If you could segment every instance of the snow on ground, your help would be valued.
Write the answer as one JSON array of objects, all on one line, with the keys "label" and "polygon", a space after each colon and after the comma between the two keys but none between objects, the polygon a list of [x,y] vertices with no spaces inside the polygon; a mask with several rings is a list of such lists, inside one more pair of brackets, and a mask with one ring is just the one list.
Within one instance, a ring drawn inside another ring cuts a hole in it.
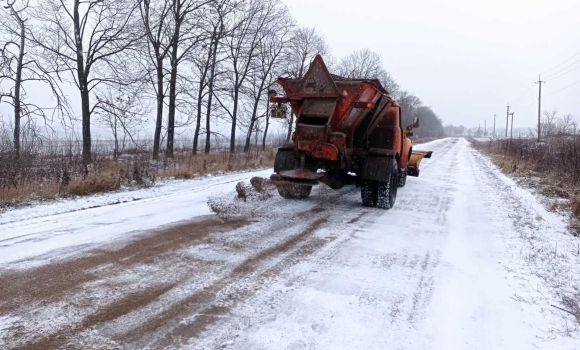
[{"label": "snow on ground", "polygon": [[[123,190],[88,196],[82,196],[75,198],[66,198],[49,201],[40,202],[32,205],[14,209],[10,209],[0,212],[0,225],[2,224],[45,216],[53,215],[111,205],[152,198],[156,198],[183,192],[191,193],[200,191],[205,189],[248,179],[255,174],[258,176],[270,175],[271,169],[263,169],[265,170],[232,172],[224,175],[218,176],[209,175],[192,180],[168,180],[158,181],[154,187],[138,189]],[[231,190],[227,186],[226,190]]]},{"label": "snow on ground", "polygon": [[[141,193],[148,199],[75,211],[72,203],[67,212],[0,224],[0,286],[0,347],[79,348],[289,349],[580,349],[580,339],[567,318],[550,304],[560,305],[562,295],[580,284],[580,261],[574,249],[578,241],[569,235],[563,218],[544,209],[535,197],[499,172],[495,166],[462,139],[442,139],[414,147],[434,151],[432,158],[422,161],[420,178],[410,178],[399,191],[396,206],[390,211],[361,207],[359,189],[349,187],[336,192],[323,187],[315,188],[310,198],[300,202],[275,197],[264,201],[232,202],[237,215],[220,221],[208,214],[207,197],[233,198],[235,182],[255,176],[268,176],[270,170],[174,184],[177,192]],[[19,284],[1,286],[8,281]]]},{"label": "snow on ground", "polygon": [[[61,248],[84,247],[92,248],[92,244],[109,242],[117,238],[127,238],[134,234],[210,213],[207,204],[207,197],[222,192],[230,192],[238,181],[246,181],[254,176],[270,176],[271,169],[248,172],[241,172],[215,177],[209,177],[193,180],[178,180],[168,181],[153,188],[122,192],[117,192],[68,200],[61,200],[40,205],[11,210],[0,214],[0,265],[48,253]],[[42,258],[31,263],[43,262]]]}]

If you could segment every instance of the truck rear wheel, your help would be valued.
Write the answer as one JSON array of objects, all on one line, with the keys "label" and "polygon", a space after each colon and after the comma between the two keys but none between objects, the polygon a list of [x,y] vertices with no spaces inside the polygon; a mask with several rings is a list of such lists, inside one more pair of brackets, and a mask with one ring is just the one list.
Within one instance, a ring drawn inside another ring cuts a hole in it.
[{"label": "truck rear wheel", "polygon": [[289,183],[284,183],[286,184],[281,184],[277,185],[277,189],[279,194],[284,198],[291,199],[303,199],[308,198],[310,194],[312,189],[312,185],[301,185]]},{"label": "truck rear wheel", "polygon": [[406,185],[407,175],[407,170],[406,168],[404,169],[399,171],[398,178],[398,187],[403,187]]},{"label": "truck rear wheel", "polygon": [[274,172],[278,173],[282,171],[295,169],[297,157],[292,149],[278,149],[275,160],[274,165]]},{"label": "truck rear wheel", "polygon": [[392,158],[387,160],[388,164],[387,175],[385,181],[368,180],[368,179],[363,180],[361,184],[361,197],[364,206],[375,206],[384,209],[391,209],[395,204],[399,179],[399,172],[396,159]]},{"label": "truck rear wheel", "polygon": [[361,196],[363,205],[366,206],[372,207],[376,206],[378,197],[377,196],[378,185],[377,181],[369,180],[363,180],[361,184]]},{"label": "truck rear wheel", "polygon": [[378,184],[377,198],[378,197],[377,203],[377,207],[384,209],[391,209],[394,205],[396,200],[398,184],[399,176],[399,172],[396,159],[391,159],[389,169],[388,175],[386,181],[380,181]]}]

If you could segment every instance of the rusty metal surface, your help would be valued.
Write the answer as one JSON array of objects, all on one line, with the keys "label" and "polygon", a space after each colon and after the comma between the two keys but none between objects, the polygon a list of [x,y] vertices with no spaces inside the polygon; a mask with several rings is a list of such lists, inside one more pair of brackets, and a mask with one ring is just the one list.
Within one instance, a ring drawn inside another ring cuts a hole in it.
[{"label": "rusty metal surface", "polygon": [[300,141],[298,143],[298,149],[304,151],[310,152],[313,157],[321,159],[325,159],[334,161],[338,159],[338,155],[339,153],[337,148],[334,144],[318,142]]},{"label": "rusty metal surface", "polygon": [[316,180],[302,179],[298,179],[282,177],[281,175],[277,174],[273,174],[270,176],[270,180],[273,184],[277,185],[280,184],[289,183],[301,185],[318,185],[320,181]]},{"label": "rusty metal surface", "polygon": [[297,137],[295,140],[296,142],[305,141],[324,141],[325,125],[309,125],[298,123],[296,126],[296,133]]},{"label": "rusty metal surface", "polygon": [[301,112],[302,117],[304,115],[312,116],[329,118],[333,113],[336,105],[337,99],[335,98],[319,98],[315,99],[306,99],[303,104]]},{"label": "rusty metal surface", "polygon": [[281,171],[279,174],[281,177],[289,179],[302,180],[317,180],[321,179],[324,175],[324,173],[319,173],[311,171],[307,169],[302,169],[297,169]]},{"label": "rusty metal surface", "polygon": [[[405,135],[400,123],[400,107],[390,96],[377,80],[369,79],[348,79],[331,75],[319,54],[313,61],[303,79],[278,78],[278,83],[283,87],[286,97],[277,97],[277,99],[287,99],[296,118],[296,127],[292,137],[298,152],[311,158],[336,162],[333,166],[339,166],[341,170],[360,164],[353,161],[354,157],[366,157],[370,148],[378,148],[386,150],[398,160],[399,169],[405,169],[410,158],[411,142]],[[411,172],[417,171],[420,160],[413,160]],[[328,163],[321,162],[322,166],[328,166]]]},{"label": "rusty metal surface", "polygon": [[329,134],[329,138],[330,142],[331,143],[337,148],[338,152],[344,152],[346,148],[346,134],[339,132],[333,132]]},{"label": "rusty metal surface", "polygon": [[303,98],[312,97],[338,97],[340,93],[321,56],[317,55],[312,62],[305,76],[298,92],[298,96]]}]

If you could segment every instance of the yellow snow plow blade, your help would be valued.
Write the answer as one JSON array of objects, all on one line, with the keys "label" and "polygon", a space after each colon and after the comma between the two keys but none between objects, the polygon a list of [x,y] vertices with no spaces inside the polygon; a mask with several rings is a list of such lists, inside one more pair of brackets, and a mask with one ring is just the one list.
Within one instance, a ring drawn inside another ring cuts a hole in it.
[{"label": "yellow snow plow blade", "polygon": [[420,163],[423,158],[430,158],[433,152],[431,151],[412,151],[412,153],[408,164],[407,173],[409,176],[413,176],[418,177],[419,175],[419,167]]}]

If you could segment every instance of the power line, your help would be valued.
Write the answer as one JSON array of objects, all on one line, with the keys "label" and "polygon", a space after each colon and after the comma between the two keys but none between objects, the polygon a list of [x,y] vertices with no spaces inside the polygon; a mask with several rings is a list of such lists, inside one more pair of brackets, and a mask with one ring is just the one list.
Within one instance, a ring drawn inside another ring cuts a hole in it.
[{"label": "power line", "polygon": [[577,56],[580,55],[580,51],[569,58],[557,65],[540,74],[544,74],[564,64],[572,59]]},{"label": "power line", "polygon": [[577,63],[580,62],[580,60],[578,60],[576,61],[570,65],[548,76],[546,79],[548,79],[552,77],[573,66]]},{"label": "power line", "polygon": [[559,92],[579,83],[580,83],[580,79],[579,81],[577,81],[565,87],[558,90],[547,95],[545,96],[549,96]]},{"label": "power line", "polygon": [[[531,97],[534,96],[535,92],[534,90],[530,90],[528,93],[517,101],[518,103],[515,105],[513,106],[518,106],[518,107],[523,105],[525,103],[530,101],[526,101]],[[535,83],[532,83],[532,87],[534,84]]]},{"label": "power line", "polygon": [[549,79],[550,81],[565,75],[575,70],[580,68],[580,66],[578,66],[564,73],[550,79]]},{"label": "power line", "polygon": [[530,90],[530,88],[534,86],[534,83],[531,83],[526,89],[522,95],[521,94],[520,98],[519,98],[514,101],[518,102],[524,98],[529,90]]}]

